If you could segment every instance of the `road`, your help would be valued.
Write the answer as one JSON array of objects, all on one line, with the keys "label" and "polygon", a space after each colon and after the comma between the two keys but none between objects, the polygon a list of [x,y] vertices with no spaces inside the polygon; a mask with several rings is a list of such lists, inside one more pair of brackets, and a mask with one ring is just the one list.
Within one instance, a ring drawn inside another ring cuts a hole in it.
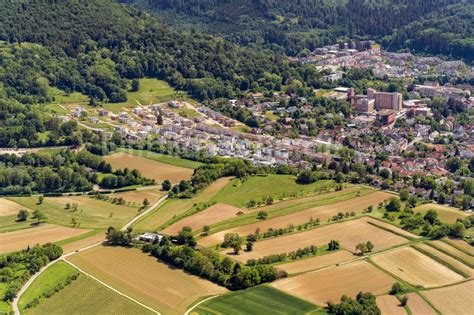
[{"label": "road", "polygon": [[[50,262],[31,277],[22,287],[15,298],[12,303],[12,307],[15,315],[21,315],[18,305],[19,300],[24,293],[30,286],[37,277],[50,267],[54,263],[61,260],[71,264],[75,267],[73,264],[66,260],[66,258],[78,253],[89,249],[102,244],[103,242],[98,243],[94,244],[63,255],[56,260]],[[167,199],[168,195],[165,195],[152,204],[149,208],[133,218],[122,227],[121,230],[125,230],[129,227],[134,223],[146,215],[157,207],[163,202]],[[111,287],[107,285],[106,286],[123,296],[142,306],[143,304]],[[160,313],[152,309],[147,306],[145,306],[147,308],[158,314]],[[103,283],[94,277],[91,277],[98,281],[103,284]]]}]

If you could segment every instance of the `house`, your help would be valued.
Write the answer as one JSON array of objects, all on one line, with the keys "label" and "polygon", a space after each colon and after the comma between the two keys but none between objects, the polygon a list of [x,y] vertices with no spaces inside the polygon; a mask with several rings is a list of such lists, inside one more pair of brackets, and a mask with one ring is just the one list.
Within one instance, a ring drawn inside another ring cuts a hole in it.
[{"label": "house", "polygon": [[143,234],[138,236],[138,239],[141,241],[153,243],[156,242],[160,242],[164,235],[157,233],[155,233],[147,232]]}]

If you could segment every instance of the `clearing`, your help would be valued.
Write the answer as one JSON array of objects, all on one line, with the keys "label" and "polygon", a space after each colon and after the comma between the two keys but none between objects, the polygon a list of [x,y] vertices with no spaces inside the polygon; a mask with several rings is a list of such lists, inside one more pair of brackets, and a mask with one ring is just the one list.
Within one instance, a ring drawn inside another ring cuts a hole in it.
[{"label": "clearing", "polygon": [[416,293],[409,293],[409,294],[404,295],[408,297],[408,301],[407,305],[411,312],[416,315],[418,314],[423,315],[437,315],[436,311],[420,296]]},{"label": "clearing", "polygon": [[404,307],[400,305],[400,301],[395,296],[391,295],[384,295],[382,296],[378,296],[376,299],[376,303],[380,310],[382,314],[397,315],[406,315],[407,313],[404,308]]},{"label": "clearing", "polygon": [[313,245],[325,245],[332,240],[338,240],[343,248],[351,252],[355,252],[355,247],[358,243],[370,241],[374,244],[374,251],[378,251],[408,242],[408,240],[395,234],[379,228],[368,223],[376,219],[366,217],[358,219],[337,223],[327,225],[302,232],[287,235],[256,242],[251,252],[242,251],[239,255],[230,255],[238,261],[245,262],[249,259],[259,258],[273,254],[283,253],[287,253],[295,250]]},{"label": "clearing", "polygon": [[136,248],[108,247],[99,246],[70,257],[69,260],[83,270],[123,293],[165,314],[181,314],[196,300],[203,297],[227,292],[227,290],[199,277],[190,275],[178,269],[173,268],[142,252]]},{"label": "clearing", "polygon": [[319,308],[317,306],[267,286],[263,285],[252,288],[229,293],[209,300],[201,304],[193,310],[191,314],[216,315],[220,314],[237,315],[281,314],[315,314]]},{"label": "clearing", "polygon": [[274,200],[285,198],[303,196],[329,190],[334,186],[334,182],[330,180],[323,180],[307,185],[301,185],[296,183],[294,176],[269,174],[264,176],[253,176],[249,177],[244,180],[239,179],[235,179],[222,189],[219,192],[212,200],[218,203],[230,204],[240,208],[246,207],[250,200],[260,201],[267,196],[272,196]]},{"label": "clearing", "polygon": [[17,215],[19,210],[23,209],[27,210],[26,208],[21,205],[10,200],[4,198],[0,198],[0,216],[4,216]]},{"label": "clearing", "polygon": [[159,183],[163,182],[166,178],[173,183],[177,183],[182,180],[189,180],[193,174],[194,170],[165,163],[160,162],[150,159],[121,152],[104,157],[104,160],[111,164],[114,170],[127,168],[130,169],[137,169],[145,177],[155,179]]},{"label": "clearing", "polygon": [[290,274],[295,274],[315,270],[319,269],[333,265],[356,258],[353,254],[345,250],[341,250],[334,253],[327,254],[320,256],[313,257],[293,262],[286,263],[274,266],[279,270],[283,270]]},{"label": "clearing", "polygon": [[188,217],[186,217],[163,230],[164,233],[171,234],[177,234],[183,227],[188,226],[195,230],[201,229],[205,225],[209,226],[215,223],[223,221],[237,216],[237,213],[241,212],[242,210],[236,207],[230,205],[222,204],[215,204],[206,209],[199,212]]},{"label": "clearing", "polygon": [[423,296],[427,297],[432,304],[444,315],[449,315],[472,314],[474,307],[474,299],[473,295],[474,289],[474,281],[469,281],[463,283],[447,287],[436,289],[420,292]]},{"label": "clearing", "polygon": [[55,242],[80,235],[88,232],[88,230],[82,229],[77,229],[53,225],[54,224],[42,224],[36,227],[12,232],[0,233],[0,254],[26,249],[29,245],[31,247],[37,244],[43,244]]},{"label": "clearing", "polygon": [[[377,206],[378,203],[390,198],[390,194],[384,192],[371,190],[367,195],[359,197],[354,197],[351,193],[338,196],[341,198],[347,197],[347,200],[337,202],[339,198],[333,200],[338,194],[331,193],[327,199],[323,199],[326,195],[320,195],[320,203],[326,204],[314,207],[310,207],[304,210],[269,218],[264,220],[230,229],[216,233],[209,237],[203,239],[199,242],[204,246],[208,246],[222,241],[226,233],[236,233],[240,235],[247,235],[254,232],[257,228],[264,232],[271,228],[274,229],[285,228],[292,224],[295,226],[306,223],[312,218],[314,219],[319,218],[321,222],[325,222],[340,212],[353,212],[359,214],[371,205]],[[276,204],[274,208],[268,207],[259,208],[258,211],[265,211],[272,216],[276,214],[273,208],[280,209],[282,205]],[[253,220],[256,220],[256,211],[253,211]],[[239,221],[243,221],[244,216],[238,218]],[[285,210],[293,209],[287,207]]]},{"label": "clearing", "polygon": [[139,231],[144,231],[157,230],[166,223],[171,220],[170,224],[176,222],[180,217],[188,212],[194,212],[196,207],[200,204],[209,202],[211,198],[217,194],[223,187],[229,183],[230,177],[225,177],[217,180],[201,191],[194,197],[189,199],[177,199],[175,198],[167,200],[149,214],[137,222],[137,224],[133,227]]},{"label": "clearing", "polygon": [[[45,197],[43,203],[39,205],[37,197],[12,197],[11,199],[31,209],[41,209],[47,216],[49,222],[65,226],[70,226],[73,218],[80,224],[80,227],[89,228],[106,228],[110,226],[120,227],[138,214],[137,208],[125,205],[116,205],[111,202],[100,200],[84,195],[81,196]],[[65,209],[67,204],[70,205],[69,209]],[[74,204],[78,206],[74,211]]]},{"label": "clearing", "polygon": [[445,223],[454,223],[458,219],[463,219],[471,215],[470,213],[451,207],[437,204],[429,203],[430,204],[425,204],[417,207],[413,209],[415,212],[419,212],[425,214],[428,210],[432,209],[436,211],[438,215],[439,220]]},{"label": "clearing", "polygon": [[370,292],[377,295],[386,293],[396,281],[391,277],[366,261],[360,261],[319,271],[307,273],[297,276],[288,278],[274,282],[272,286],[290,294],[319,305],[325,305],[328,301],[339,302],[342,295],[346,295],[354,298],[360,292]]},{"label": "clearing", "polygon": [[99,315],[108,314],[112,315],[119,314],[156,314],[149,310],[123,296],[122,296],[91,278],[81,273],[77,279],[61,290],[49,298],[40,302],[40,304],[32,309],[26,310],[25,314],[101,314]]},{"label": "clearing", "polygon": [[371,256],[371,260],[376,264],[387,271],[396,276],[416,286],[420,286],[426,288],[441,286],[451,284],[465,279],[460,275],[426,255],[415,249],[410,247],[405,247],[377,255]]}]

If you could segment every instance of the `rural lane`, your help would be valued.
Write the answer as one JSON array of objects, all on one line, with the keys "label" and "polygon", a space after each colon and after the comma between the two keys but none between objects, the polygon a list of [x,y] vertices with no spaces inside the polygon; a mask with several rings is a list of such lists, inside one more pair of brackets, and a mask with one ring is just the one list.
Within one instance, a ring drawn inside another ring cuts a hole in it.
[{"label": "rural lane", "polygon": [[[71,263],[64,258],[66,258],[75,254],[79,252],[87,250],[94,247],[102,244],[103,242],[98,243],[94,244],[63,255],[57,259],[50,262],[31,277],[21,288],[12,302],[12,307],[15,315],[21,315],[18,305],[19,300],[26,290],[28,289],[35,279],[53,264],[59,260],[65,261],[73,266],[78,269]],[[134,223],[146,215],[157,207],[168,198],[168,195],[165,195],[152,204],[147,210],[143,212],[136,216],[123,226],[121,230],[125,230],[131,226]],[[142,304],[138,302],[134,299],[126,295],[107,285],[105,285],[121,295],[143,306]],[[105,284],[100,281],[94,277],[91,277],[98,281],[102,284]],[[155,310],[152,311],[161,314]],[[145,308],[152,310],[148,307]]]}]

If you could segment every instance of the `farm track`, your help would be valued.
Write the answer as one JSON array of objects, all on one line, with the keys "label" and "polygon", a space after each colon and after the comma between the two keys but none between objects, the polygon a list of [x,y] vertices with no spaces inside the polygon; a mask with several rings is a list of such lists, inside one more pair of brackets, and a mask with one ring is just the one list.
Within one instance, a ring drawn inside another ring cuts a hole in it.
[{"label": "farm track", "polygon": [[[31,277],[21,288],[12,303],[12,307],[15,315],[21,315],[18,305],[19,300],[21,297],[31,285],[37,277],[41,274],[56,262],[60,260],[65,261],[70,264],[76,268],[78,268],[65,259],[75,254],[89,249],[98,246],[104,242],[98,242],[98,243],[82,248],[70,253],[65,254],[56,260],[50,262]],[[121,230],[125,230],[138,220],[153,210],[166,200],[168,196],[165,195],[154,203],[145,211],[136,216],[123,226]],[[132,298],[124,294],[109,286],[106,286],[112,289],[116,292],[125,297],[143,306],[142,304],[136,301]],[[152,310],[152,309],[146,306],[146,308]],[[154,310],[154,312],[160,313]],[[93,277],[93,279],[98,280]],[[103,284],[100,280],[99,282]]]}]

